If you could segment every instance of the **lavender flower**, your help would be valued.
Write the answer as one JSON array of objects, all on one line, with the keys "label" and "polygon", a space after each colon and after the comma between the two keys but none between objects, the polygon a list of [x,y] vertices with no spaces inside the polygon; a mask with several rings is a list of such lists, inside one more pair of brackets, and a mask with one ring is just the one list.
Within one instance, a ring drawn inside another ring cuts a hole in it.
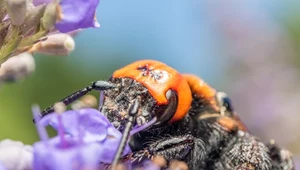
[{"label": "lavender flower", "polygon": [[34,149],[34,159],[33,163],[34,169],[43,170],[58,170],[62,169],[67,170],[97,169],[99,162],[102,156],[100,152],[102,148],[101,144],[97,143],[87,143],[82,140],[82,133],[76,138],[69,135],[64,135],[64,126],[62,120],[62,115],[57,114],[49,115],[53,118],[58,119],[58,136],[53,138],[49,139],[45,129],[44,128],[43,123],[39,119],[41,118],[37,115],[39,114],[39,110],[36,106],[33,109],[34,116],[37,123],[36,124],[39,134],[42,140],[39,142],[37,142],[33,145]]},{"label": "lavender flower", "polygon": [[[102,113],[95,109],[89,108],[85,108],[77,111],[70,110],[65,112],[61,115],[65,133],[70,135],[74,138],[82,139],[84,143],[97,143],[101,145],[101,150],[98,150],[98,152],[101,156],[100,155],[101,162],[106,163],[111,163],[117,150],[117,147],[121,139],[122,135],[107,119]],[[59,122],[56,114],[52,114],[42,119],[40,123],[43,125],[49,124],[57,130],[59,129]],[[127,145],[124,151],[123,155],[127,154],[131,151],[129,145]],[[84,131],[84,134],[81,133]]]},{"label": "lavender flower", "polygon": [[97,21],[95,17],[95,14],[96,8],[99,2],[99,0],[75,0],[77,1],[71,0],[63,0],[60,4],[62,12],[62,20],[60,21],[56,24],[56,28],[61,32],[67,32],[75,30],[80,28],[99,27],[100,27],[100,25]]},{"label": "lavender flower", "polygon": [[[83,28],[96,27],[100,27],[100,25],[97,21],[95,17],[95,14],[97,6],[99,2],[99,0],[88,0],[90,1],[84,0],[63,0],[58,4],[57,8],[59,19],[58,17],[58,22],[56,23],[56,27],[60,32],[64,33],[72,31]],[[33,3],[36,5],[45,4],[51,4],[51,0],[34,0]]]},{"label": "lavender flower", "polygon": [[[65,32],[75,31],[82,28],[99,27],[99,23],[95,20],[95,10],[100,0],[90,0],[90,2],[86,2],[86,0],[63,0],[59,2],[56,0],[32,0],[34,1],[26,0],[8,0],[0,2],[0,22],[1,26],[0,31],[0,65],[10,58],[24,52],[30,51],[31,53],[40,51],[40,48],[32,47],[48,39],[48,35],[56,34],[60,32],[67,33]],[[69,46],[61,46],[66,49],[56,48],[52,49],[53,46],[46,46],[49,48],[42,48],[43,53],[59,55],[65,55],[74,49],[74,44],[71,49]]]},{"label": "lavender flower", "polygon": [[57,137],[50,139],[46,141],[36,142],[34,145],[34,161],[33,163],[34,169],[41,170],[70,170],[97,169],[99,161],[99,156],[100,158],[99,152],[101,149],[101,145],[94,143],[83,143],[69,136],[64,136],[62,137]]},{"label": "lavender flower", "polygon": [[[34,165],[35,169],[45,169],[47,168],[56,170],[61,168],[65,170],[70,169],[80,169],[87,168],[94,169],[98,167],[100,162],[107,164],[111,163],[114,157],[116,150],[121,138],[121,133],[111,125],[104,115],[97,110],[93,109],[81,109],[77,111],[67,111],[62,114],[51,114],[45,117],[42,120],[38,120],[39,116],[37,116],[40,111],[35,108],[34,112],[36,121],[38,121],[37,127],[42,140],[34,144]],[[51,139],[48,139],[44,126],[49,124],[54,127],[58,132],[58,136]],[[127,144],[124,154],[126,154],[131,150]],[[61,163],[56,164],[57,161]]]},{"label": "lavender flower", "polygon": [[[99,2],[99,0],[61,0],[56,9],[57,15],[58,15],[56,27],[60,32],[64,33],[72,31],[83,28],[98,27],[100,27],[100,25],[97,21],[95,17],[96,9]],[[33,0],[33,5],[49,4],[48,7],[52,3],[58,1],[52,0]]]}]

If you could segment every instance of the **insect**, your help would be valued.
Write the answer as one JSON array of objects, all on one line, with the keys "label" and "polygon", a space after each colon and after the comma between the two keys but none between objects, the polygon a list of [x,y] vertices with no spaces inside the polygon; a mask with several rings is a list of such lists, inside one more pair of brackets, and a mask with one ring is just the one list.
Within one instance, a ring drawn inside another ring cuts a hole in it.
[{"label": "insect", "polygon": [[[216,170],[231,169],[259,169],[263,170],[280,169],[292,170],[294,167],[290,153],[277,147],[273,142],[267,145],[264,144],[248,132],[246,127],[238,117],[233,108],[230,99],[225,93],[217,91],[211,87],[198,77],[188,74],[180,74],[174,69],[161,62],[152,60],[141,60],[128,65],[114,72],[110,78],[106,81],[96,81],[89,86],[69,95],[61,101],[67,105],[71,103],[92,90],[103,90],[104,94],[104,98],[101,110],[118,130],[128,132],[124,136],[131,136],[130,143],[133,153],[127,155],[125,159],[132,159],[132,161],[139,161],[159,154],[169,161],[173,159],[181,160],[187,163],[190,169],[212,169]],[[51,106],[41,113],[42,116],[53,112],[53,107]],[[128,114],[128,110],[136,105],[134,117]],[[132,134],[127,130],[133,126]],[[127,126],[129,121],[131,126]]]}]

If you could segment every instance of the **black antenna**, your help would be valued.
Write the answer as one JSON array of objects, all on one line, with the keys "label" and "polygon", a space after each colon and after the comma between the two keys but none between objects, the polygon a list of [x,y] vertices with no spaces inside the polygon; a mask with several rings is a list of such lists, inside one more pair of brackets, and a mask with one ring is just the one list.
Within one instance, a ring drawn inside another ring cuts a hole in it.
[{"label": "black antenna", "polygon": [[[76,100],[83,96],[89,92],[93,90],[104,90],[111,89],[116,87],[115,85],[109,82],[105,81],[96,81],[91,84],[91,85],[77,91],[73,93],[59,101],[59,102],[63,102],[66,106],[70,104]],[[55,105],[52,105],[40,113],[40,116],[43,117],[48,114],[54,112],[54,108],[52,107]]]},{"label": "black antenna", "polygon": [[128,112],[129,116],[128,121],[125,126],[125,129],[124,129],[122,138],[118,147],[118,149],[116,153],[111,167],[113,167],[110,169],[114,170],[119,162],[120,159],[122,155],[129,137],[129,135],[136,117],[138,111],[139,103],[137,99],[133,102],[135,103],[130,107]]}]

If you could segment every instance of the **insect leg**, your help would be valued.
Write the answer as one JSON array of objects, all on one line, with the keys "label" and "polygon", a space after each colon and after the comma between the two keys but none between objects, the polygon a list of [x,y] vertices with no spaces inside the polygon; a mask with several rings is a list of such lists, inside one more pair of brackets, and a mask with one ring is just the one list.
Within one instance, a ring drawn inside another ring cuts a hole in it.
[{"label": "insect leg", "polygon": [[133,153],[126,157],[124,158],[128,159],[130,156],[130,158],[133,162],[136,161],[140,161],[144,159],[151,158],[153,158],[153,156],[158,155],[163,156],[167,161],[171,161],[173,159],[184,160],[191,151],[193,151],[195,161],[201,159],[205,152],[204,147],[204,143],[200,140],[195,138],[191,135],[187,134],[188,135],[178,136],[173,136],[157,140],[149,144],[147,148],[141,150]]}]

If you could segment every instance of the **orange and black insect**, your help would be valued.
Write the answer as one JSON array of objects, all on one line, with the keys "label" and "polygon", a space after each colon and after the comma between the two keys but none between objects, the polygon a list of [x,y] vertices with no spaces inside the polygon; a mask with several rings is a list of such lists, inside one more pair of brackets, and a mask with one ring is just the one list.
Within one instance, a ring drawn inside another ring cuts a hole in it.
[{"label": "orange and black insect", "polygon": [[[286,163],[292,159],[287,159],[278,153],[281,150],[272,145],[273,152],[260,141],[248,133],[246,128],[233,109],[230,100],[226,94],[215,90],[198,77],[190,74],[180,74],[174,69],[161,62],[150,60],[144,60],[135,62],[115,71],[109,80],[105,81],[96,81],[91,85],[76,92],[61,100],[66,106],[92,90],[104,90],[104,98],[101,108],[101,112],[104,113],[116,128],[123,132],[124,136],[118,152],[121,152],[128,136],[131,136],[130,143],[133,152],[123,159],[129,158],[136,162],[157,155],[161,155],[167,160],[178,159],[186,162],[190,169],[260,169],[264,170],[285,168],[286,169],[293,169],[293,164]],[[50,107],[41,113],[42,116],[53,112],[53,107]],[[115,160],[119,160],[120,153],[118,153]],[[134,128],[129,135],[132,125]],[[276,158],[271,156],[276,154]]]}]

